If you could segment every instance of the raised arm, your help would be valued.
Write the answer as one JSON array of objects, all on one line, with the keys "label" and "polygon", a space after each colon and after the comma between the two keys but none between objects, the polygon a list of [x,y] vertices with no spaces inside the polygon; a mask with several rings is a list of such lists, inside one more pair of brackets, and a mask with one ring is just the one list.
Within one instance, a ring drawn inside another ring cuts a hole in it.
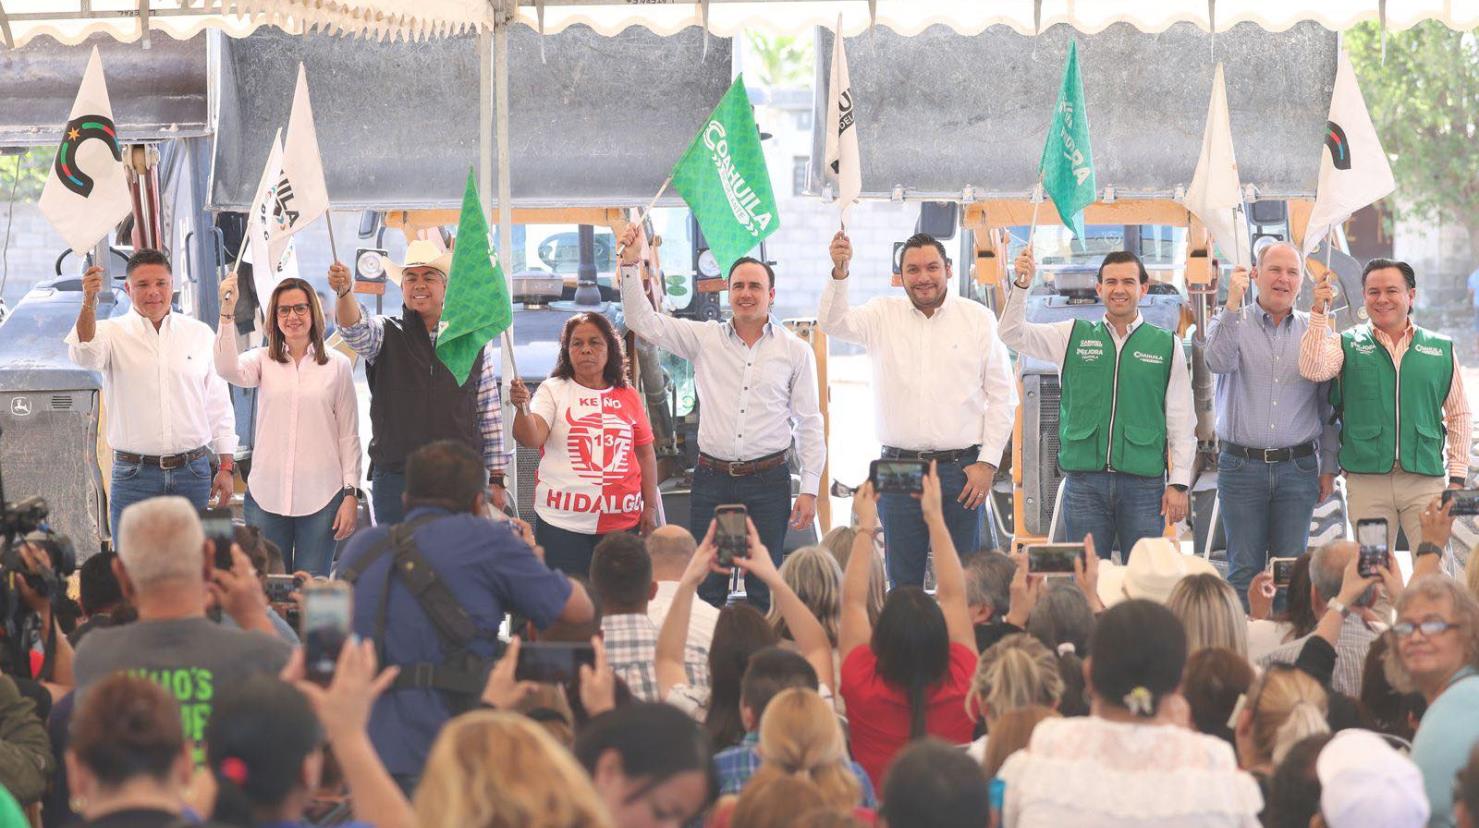
[{"label": "raised arm", "polygon": [[328,283],[336,295],[336,317],[341,338],[355,353],[372,363],[377,356],[383,342],[384,330],[384,318],[369,315],[353,297],[351,277],[347,268],[343,264],[336,262],[329,268]]},{"label": "raised arm", "polygon": [[847,342],[867,346],[873,338],[877,322],[875,313],[867,306],[855,309],[850,307],[847,292],[847,282],[852,251],[850,241],[844,232],[839,231],[834,237],[828,250],[834,264],[830,279],[822,293],[819,311],[819,325],[828,336]]},{"label": "raised arm", "polygon": [[968,606],[963,568],[948,527],[943,516],[941,487],[935,462],[931,462],[929,473],[924,478],[920,506],[929,534],[937,585],[936,598],[944,615],[950,640],[969,648],[973,653],[977,652],[975,633]]},{"label": "raised arm", "polygon": [[74,329],[66,338],[70,358],[81,367],[93,370],[102,370],[107,367],[110,355],[109,344],[106,337],[98,337],[95,312],[98,297],[103,285],[103,268],[95,265],[85,272],[82,280],[83,298]]},{"label": "raised arm", "polygon": [[1327,273],[1317,283],[1314,291],[1315,299],[1311,314],[1309,327],[1301,338],[1299,361],[1299,371],[1304,378],[1316,382],[1324,382],[1335,378],[1342,369],[1344,356],[1339,337],[1333,333],[1333,321],[1326,314],[1334,295],[1331,273]]},{"label": "raised arm", "polygon": [[237,276],[233,271],[219,285],[220,313],[213,355],[216,372],[229,383],[244,388],[257,387],[260,382],[260,354],[250,353],[242,356],[239,352],[234,317],[238,299]]},{"label": "raised arm", "polygon": [[856,523],[854,541],[844,575],[839,631],[839,653],[843,659],[856,647],[868,645],[871,639],[872,630],[867,608],[872,561],[875,554],[875,536],[879,530],[877,501],[872,482],[868,480],[857,490],[853,499],[853,511]]},{"label": "raised arm", "polygon": [[1002,309],[999,328],[1000,337],[1007,347],[1018,353],[1061,365],[1071,337],[1073,322],[1069,320],[1053,323],[1034,323],[1026,321],[1026,300],[1035,272],[1035,261],[1030,249],[1024,249],[1013,264],[1017,275]]},{"label": "raised arm", "polygon": [[799,597],[782,578],[766,548],[761,542],[753,521],[747,519],[749,536],[749,557],[735,559],[735,565],[749,574],[753,574],[768,586],[775,604],[803,655],[816,671],[821,683],[835,690],[833,651],[824,628]]},{"label": "raised arm", "polygon": [[658,635],[655,650],[655,673],[658,685],[658,698],[666,700],[673,687],[687,683],[685,664],[685,648],[694,598],[699,585],[711,571],[723,571],[727,574],[729,570],[715,570],[713,565],[717,552],[714,543],[714,525],[712,521],[709,530],[691,558],[682,576]]},{"label": "raised arm", "polygon": [[644,339],[690,361],[696,358],[702,348],[701,335],[704,323],[677,319],[664,315],[654,309],[643,289],[638,259],[640,253],[637,243],[638,226],[632,223],[624,232],[621,239],[623,252],[621,264],[621,290],[623,317],[627,327]]},{"label": "raised arm", "polygon": [[1205,331],[1198,332],[1205,342],[1205,355],[1208,368],[1214,373],[1227,374],[1238,372],[1240,352],[1238,329],[1243,320],[1241,312],[1242,303],[1250,278],[1248,270],[1238,266],[1231,274],[1227,300],[1224,309],[1209,320]]}]

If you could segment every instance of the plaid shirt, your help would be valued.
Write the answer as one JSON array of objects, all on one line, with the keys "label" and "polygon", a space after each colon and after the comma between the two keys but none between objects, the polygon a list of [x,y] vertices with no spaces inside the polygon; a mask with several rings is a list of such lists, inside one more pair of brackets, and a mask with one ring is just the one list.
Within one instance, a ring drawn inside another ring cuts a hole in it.
[{"label": "plaid shirt", "polygon": [[[720,795],[739,794],[744,786],[760,767],[762,761],[758,751],[758,732],[748,732],[738,746],[723,750],[716,754],[713,761],[718,778]],[[867,808],[877,808],[876,792],[866,771],[856,762],[849,760],[849,766],[861,786],[860,806]]]},{"label": "plaid shirt", "polygon": [[[1336,659],[1331,685],[1337,692],[1359,699],[1362,681],[1362,674],[1367,654],[1373,642],[1381,634],[1368,628],[1364,620],[1357,614],[1351,614],[1344,619],[1335,645]],[[1289,641],[1259,659],[1258,663],[1259,669],[1265,669],[1274,664],[1294,665],[1310,635]]]},{"label": "plaid shirt", "polygon": [[[479,426],[483,444],[482,453],[485,466],[490,472],[504,472],[509,464],[504,445],[502,402],[497,370],[497,354],[491,342],[483,348],[482,365],[477,387],[477,406],[479,413]],[[361,303],[359,307],[361,321],[354,325],[340,325],[337,329],[351,349],[371,363],[379,354],[384,338],[384,317],[370,315]],[[433,332],[431,336],[434,344],[436,336]]]},{"label": "plaid shirt", "polygon": [[[617,677],[625,682],[636,699],[643,701],[661,701],[655,670],[655,651],[658,634],[657,628],[645,613],[605,615],[602,619],[603,642],[609,663]],[[685,670],[689,687],[705,696],[709,694],[708,652],[700,648],[685,644]]]}]

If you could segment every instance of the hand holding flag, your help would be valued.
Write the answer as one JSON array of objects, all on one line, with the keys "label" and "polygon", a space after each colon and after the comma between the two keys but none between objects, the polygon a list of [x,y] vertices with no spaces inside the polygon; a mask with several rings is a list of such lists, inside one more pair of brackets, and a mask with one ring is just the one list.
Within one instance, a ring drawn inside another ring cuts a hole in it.
[{"label": "hand holding flag", "polygon": [[857,202],[861,189],[860,157],[855,120],[855,105],[846,60],[842,30],[842,19],[840,13],[834,36],[827,115],[827,128],[824,159],[824,177],[834,183],[841,222],[845,226],[852,203]]},{"label": "hand holding flag", "polygon": [[1223,255],[1232,257],[1234,266],[1246,268],[1251,266],[1250,241],[1237,165],[1232,140],[1223,68],[1219,62],[1215,71],[1201,153],[1191,182],[1186,191],[1183,204],[1208,230]]},{"label": "hand holding flag", "polygon": [[1356,211],[1390,194],[1395,188],[1394,177],[1358,85],[1354,70],[1345,51],[1340,50],[1318,180],[1316,201],[1311,211],[1303,241],[1303,253],[1307,258],[1334,228],[1342,224]]},{"label": "hand holding flag", "polygon": [[470,170],[465,190],[441,320],[441,330],[436,339],[436,354],[460,384],[465,383],[480,352],[495,337],[510,328],[512,321],[512,304],[507,282],[500,266],[491,258],[489,231],[477,191],[474,172]]}]

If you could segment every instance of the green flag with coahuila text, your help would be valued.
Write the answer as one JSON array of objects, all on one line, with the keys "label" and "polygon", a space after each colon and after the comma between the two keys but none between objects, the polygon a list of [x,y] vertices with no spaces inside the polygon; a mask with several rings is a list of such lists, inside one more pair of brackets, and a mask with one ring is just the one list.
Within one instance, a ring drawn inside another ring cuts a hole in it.
[{"label": "green flag with coahuila text", "polygon": [[461,385],[466,382],[479,352],[494,338],[512,325],[512,304],[504,273],[491,256],[488,227],[477,191],[474,175],[470,170],[464,196],[447,287],[440,329],[435,348],[437,355]]},{"label": "green flag with coahuila text", "polygon": [[692,210],[721,269],[725,274],[734,261],[747,254],[779,227],[779,216],[757,128],[741,74],[734,82],[675,167],[672,174],[673,186]]},{"label": "green flag with coahuila text", "polygon": [[1083,209],[1096,200],[1096,179],[1093,165],[1083,87],[1077,57],[1076,43],[1071,42],[1057,102],[1048,132],[1040,165],[1044,190],[1052,200],[1064,224],[1080,239],[1084,236]]}]

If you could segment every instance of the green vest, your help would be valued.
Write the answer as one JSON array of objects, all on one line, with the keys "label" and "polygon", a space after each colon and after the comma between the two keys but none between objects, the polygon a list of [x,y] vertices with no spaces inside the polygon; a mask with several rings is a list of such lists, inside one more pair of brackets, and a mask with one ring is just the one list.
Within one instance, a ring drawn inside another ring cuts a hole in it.
[{"label": "green vest", "polygon": [[1130,335],[1117,355],[1107,323],[1075,320],[1060,374],[1061,384],[1059,466],[1065,471],[1089,472],[1110,470],[1148,477],[1160,477],[1166,472],[1167,432],[1165,406],[1172,361],[1178,354],[1173,333],[1142,322]]},{"label": "green vest", "polygon": [[1397,369],[1387,349],[1374,336],[1369,323],[1340,334],[1344,360],[1342,371],[1331,385],[1330,400],[1341,419],[1339,464],[1347,473],[1386,474],[1393,470],[1395,460],[1405,472],[1434,477],[1445,476],[1443,406],[1450,390],[1454,365],[1452,341],[1448,337],[1417,327]]}]

